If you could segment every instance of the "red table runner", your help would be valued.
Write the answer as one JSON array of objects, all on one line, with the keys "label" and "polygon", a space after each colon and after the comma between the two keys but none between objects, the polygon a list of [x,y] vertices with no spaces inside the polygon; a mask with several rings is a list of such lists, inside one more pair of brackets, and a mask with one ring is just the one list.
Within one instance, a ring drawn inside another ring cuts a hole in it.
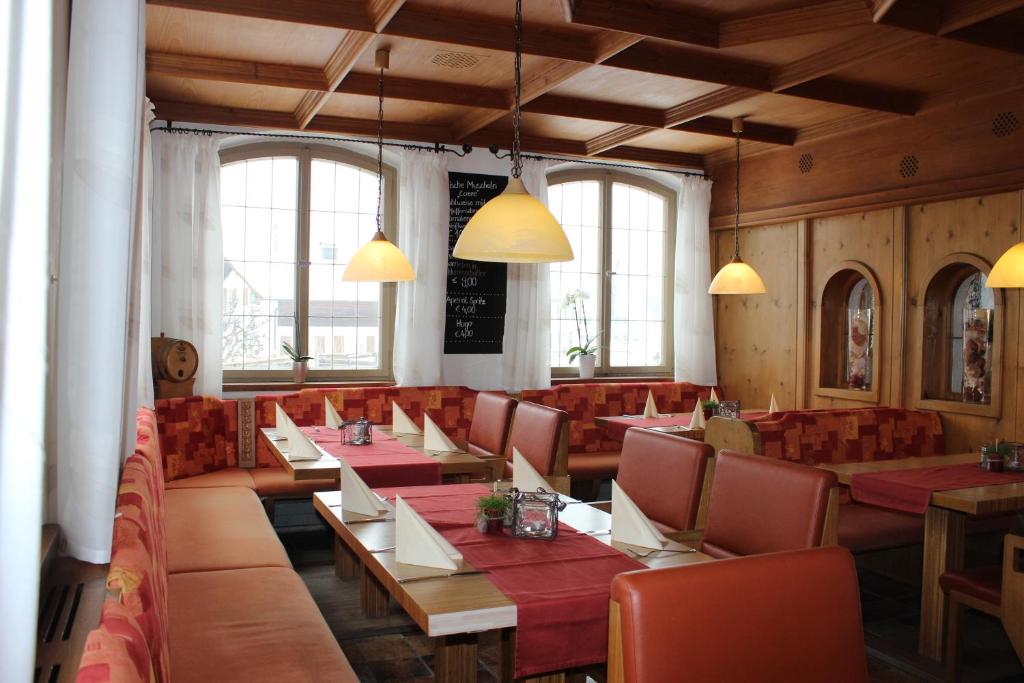
[{"label": "red table runner", "polygon": [[488,487],[476,484],[404,489],[382,489],[377,492],[391,500],[398,494],[463,554],[464,559],[487,576],[517,607],[515,678],[605,662],[607,657],[608,616],[611,580],[619,573],[641,569],[646,567],[604,543],[562,525],[556,541],[515,539],[507,532],[501,535],[483,535],[474,528],[476,499],[490,492]]},{"label": "red table runner", "polygon": [[[686,426],[690,424],[692,413],[676,414],[653,418],[618,416],[609,416],[606,431],[608,438],[620,441],[624,440],[625,434],[628,429],[634,427],[640,428]],[[768,415],[766,411],[741,411],[741,418],[745,420],[753,420]],[[677,435],[685,437],[685,432]]]},{"label": "red table runner", "polygon": [[855,501],[910,513],[923,514],[927,510],[933,492],[949,490],[1024,482],[1024,472],[989,472],[972,463],[919,468],[897,471],[856,474],[851,477],[850,484],[851,496]]},{"label": "red table runner", "polygon": [[372,443],[364,446],[340,445],[338,430],[322,427],[300,427],[302,431],[315,443],[332,456],[344,459],[370,487],[391,486],[419,486],[440,485],[442,481],[441,465],[438,461],[402,443],[395,438],[374,430]]}]

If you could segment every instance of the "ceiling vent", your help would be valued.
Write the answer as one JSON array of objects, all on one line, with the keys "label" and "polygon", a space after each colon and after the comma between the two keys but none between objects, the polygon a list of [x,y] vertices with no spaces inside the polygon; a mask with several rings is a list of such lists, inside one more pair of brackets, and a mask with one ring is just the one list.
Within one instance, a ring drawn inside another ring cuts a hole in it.
[{"label": "ceiling vent", "polygon": [[812,155],[808,153],[805,153],[800,156],[798,163],[799,170],[803,174],[809,173],[813,169],[814,163],[814,159]]},{"label": "ceiling vent", "polygon": [[1021,124],[1017,116],[1012,112],[1001,112],[993,119],[992,126],[992,132],[998,138],[1010,136],[1020,128]]},{"label": "ceiling vent", "polygon": [[475,55],[469,53],[452,51],[439,51],[429,60],[434,64],[441,67],[456,70],[463,70],[473,68],[480,62],[480,58]]},{"label": "ceiling vent", "polygon": [[914,155],[907,155],[902,158],[899,165],[900,175],[904,178],[910,178],[916,176],[919,169],[919,159]]}]

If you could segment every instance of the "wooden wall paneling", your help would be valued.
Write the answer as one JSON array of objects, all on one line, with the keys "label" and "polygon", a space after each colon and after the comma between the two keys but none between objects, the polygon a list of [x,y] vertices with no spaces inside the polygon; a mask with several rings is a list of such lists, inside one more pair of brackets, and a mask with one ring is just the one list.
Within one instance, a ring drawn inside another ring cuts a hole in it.
[{"label": "wooden wall paneling", "polygon": [[[1015,345],[1018,353],[1017,362],[1017,383],[1015,389],[1016,397],[1015,440],[1024,442],[1024,335],[1021,331],[1021,326],[1018,322],[1018,333]],[[1018,228],[1024,227],[1024,190],[1019,191]],[[1015,292],[1018,303],[1018,321],[1024,319],[1024,295],[1020,292]],[[1020,237],[1020,230],[1018,230],[1018,240]]]},{"label": "wooden wall paneling", "polygon": [[1018,393],[1020,355],[1019,346],[1020,294],[1017,290],[1003,290],[1004,300],[997,314],[996,349],[1001,361],[999,368],[1000,396],[998,417],[975,414],[982,411],[974,406],[922,401],[922,373],[928,362],[923,356],[924,297],[927,281],[940,263],[954,253],[970,253],[992,264],[1001,253],[1019,239],[1021,219],[1021,191],[909,206],[908,270],[907,274],[908,308],[906,335],[906,401],[908,406],[939,407],[947,437],[947,450],[951,452],[975,451],[983,443],[997,437],[1008,440],[1014,437],[1021,407],[1014,400]]},{"label": "wooden wall paneling", "polygon": [[[747,408],[766,408],[773,392],[782,409],[792,408],[797,402],[797,337],[796,321],[798,293],[798,226],[795,222],[740,232],[741,252],[744,259],[753,266],[765,281],[767,294],[751,296],[716,296],[718,327],[717,337],[719,382],[723,387],[724,395],[739,400]],[[722,232],[712,234],[718,245],[714,272],[727,263],[732,254],[731,233]]]},{"label": "wooden wall paneling", "polygon": [[810,250],[813,239],[813,220],[805,219],[798,222],[798,256],[799,260],[798,271],[796,318],[796,384],[794,408],[807,408],[810,377],[808,372],[809,358],[809,322],[812,317],[810,308],[811,294],[809,283],[813,262]]},{"label": "wooden wall paneling", "polygon": [[889,356],[887,360],[883,359],[889,370],[889,394],[888,405],[895,407],[905,406],[905,395],[904,390],[906,366],[905,355],[907,316],[907,250],[909,231],[908,208],[900,206],[893,209],[892,281],[889,311],[891,310],[889,332]]},{"label": "wooden wall paneling", "polygon": [[[892,326],[894,219],[892,209],[819,219],[815,220],[810,259],[813,273],[809,277],[812,315],[809,350],[810,387],[808,408],[843,407],[862,407],[878,402],[890,395],[889,349],[889,331]],[[822,309],[821,296],[825,286],[840,264],[850,261],[859,262],[874,276],[880,291],[876,292],[874,326],[877,333],[874,342],[874,362],[878,368],[877,378],[878,386],[869,391],[821,389]]]}]

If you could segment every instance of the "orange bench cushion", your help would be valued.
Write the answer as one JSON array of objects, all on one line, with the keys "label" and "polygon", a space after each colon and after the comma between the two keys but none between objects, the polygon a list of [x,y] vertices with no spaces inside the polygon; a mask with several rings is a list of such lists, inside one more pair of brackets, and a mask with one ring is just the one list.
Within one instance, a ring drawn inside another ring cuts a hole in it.
[{"label": "orange bench cushion", "polygon": [[253,491],[239,487],[174,489],[165,491],[167,559],[169,573],[224,570],[237,568],[270,566],[291,568],[291,564],[283,547],[268,519],[261,503]]},{"label": "orange bench cushion", "polygon": [[215,572],[177,574],[170,576],[170,659],[175,683],[219,681],[244,681],[248,683],[295,681],[342,683],[357,683],[357,678],[299,576],[289,569],[268,567]]},{"label": "orange bench cushion", "polygon": [[170,481],[166,483],[166,490],[189,488],[240,487],[255,490],[256,486],[253,478],[250,474],[250,470],[236,467],[232,467],[224,469]]}]

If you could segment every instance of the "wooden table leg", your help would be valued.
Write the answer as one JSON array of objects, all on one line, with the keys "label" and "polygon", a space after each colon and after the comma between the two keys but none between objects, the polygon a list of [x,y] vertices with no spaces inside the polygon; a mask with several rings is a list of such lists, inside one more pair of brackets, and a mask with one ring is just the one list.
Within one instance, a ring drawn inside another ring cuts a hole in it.
[{"label": "wooden table leg", "polygon": [[930,506],[925,514],[924,553],[922,571],[922,588],[919,642],[919,653],[936,661],[941,661],[943,650],[946,605],[943,592],[938,579],[944,572],[962,568],[964,560],[965,528],[965,514],[956,511]]},{"label": "wooden table leg", "polygon": [[438,683],[474,683],[477,679],[477,673],[478,639],[477,634],[455,634],[436,638],[435,643],[434,672],[434,680]]},{"label": "wooden table leg", "polygon": [[335,573],[338,578],[345,579],[349,579],[356,578],[359,573],[360,562],[358,558],[338,536],[335,536],[334,543]]},{"label": "wooden table leg", "polygon": [[389,615],[389,595],[387,590],[365,565],[360,565],[360,601],[363,614],[367,617],[383,617]]}]

